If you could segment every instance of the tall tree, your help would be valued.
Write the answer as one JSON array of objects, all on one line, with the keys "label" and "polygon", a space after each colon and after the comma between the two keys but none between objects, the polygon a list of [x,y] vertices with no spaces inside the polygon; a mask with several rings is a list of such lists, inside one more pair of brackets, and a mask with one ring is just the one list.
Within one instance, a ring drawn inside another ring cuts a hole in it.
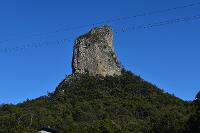
[{"label": "tall tree", "polygon": [[186,130],[187,130],[188,133],[200,133],[200,90],[197,94],[195,99],[194,102],[197,107],[196,111],[190,118],[188,122],[188,126]]}]

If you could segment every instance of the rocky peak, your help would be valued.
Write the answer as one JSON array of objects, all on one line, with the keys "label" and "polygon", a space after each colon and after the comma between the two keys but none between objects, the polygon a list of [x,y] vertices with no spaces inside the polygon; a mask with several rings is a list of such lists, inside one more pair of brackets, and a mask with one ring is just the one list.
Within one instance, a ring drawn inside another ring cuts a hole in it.
[{"label": "rocky peak", "polygon": [[113,33],[111,27],[107,26],[101,26],[103,27],[98,27],[93,29],[87,33],[77,38],[74,45],[73,53],[72,66],[73,74],[80,73],[86,73],[88,72],[89,74],[94,76],[98,74],[98,75],[102,75],[104,76],[109,75],[113,76],[114,75],[120,75],[121,73],[121,67],[118,61],[114,51],[113,44]]}]

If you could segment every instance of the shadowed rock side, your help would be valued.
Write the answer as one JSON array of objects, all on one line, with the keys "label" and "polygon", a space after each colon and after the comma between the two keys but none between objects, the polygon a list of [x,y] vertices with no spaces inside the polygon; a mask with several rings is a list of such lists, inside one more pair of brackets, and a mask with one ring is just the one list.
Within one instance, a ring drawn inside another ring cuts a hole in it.
[{"label": "shadowed rock side", "polygon": [[108,26],[101,26],[103,27],[98,27],[93,29],[88,33],[79,37],[76,39],[73,51],[72,68],[73,74],[75,74],[80,73],[78,74],[88,73],[93,76],[98,75],[106,76],[107,75],[113,76],[114,75],[121,75],[121,67],[118,61],[114,51],[113,44],[113,34],[112,29]]}]

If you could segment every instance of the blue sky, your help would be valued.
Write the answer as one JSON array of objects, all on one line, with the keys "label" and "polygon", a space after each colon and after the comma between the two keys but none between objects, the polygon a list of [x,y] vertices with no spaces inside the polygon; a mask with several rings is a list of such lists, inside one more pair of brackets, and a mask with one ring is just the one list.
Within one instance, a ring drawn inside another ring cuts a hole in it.
[{"label": "blue sky", "polygon": [[[170,0],[166,1],[154,0],[149,1],[145,0],[120,0],[116,1],[106,0],[97,1],[91,0],[42,0],[1,0],[0,3],[0,68],[0,103],[18,103],[28,99],[32,99],[46,94],[55,90],[56,86],[65,78],[65,75],[71,74],[71,62],[73,45],[75,38],[90,30],[93,26],[98,26],[98,22],[131,16],[138,14],[187,5],[199,2],[198,0]],[[200,20],[197,19],[192,21],[174,23],[168,25],[158,26],[146,29],[132,30],[125,32],[120,32],[114,35],[115,49],[119,59],[125,68],[131,71],[168,92],[176,96],[185,100],[193,100],[196,94],[200,89],[200,63],[199,59],[200,55],[200,40],[199,36],[200,32],[199,24]],[[107,23],[102,23],[112,26],[114,31],[119,31],[124,28],[149,24],[185,17],[200,15],[200,3],[190,7],[149,15]],[[21,50],[18,47],[26,46],[26,48]],[[78,26],[85,26],[81,28],[72,28]],[[64,39],[68,39],[63,42],[57,43]],[[5,51],[8,47],[12,50]]]}]

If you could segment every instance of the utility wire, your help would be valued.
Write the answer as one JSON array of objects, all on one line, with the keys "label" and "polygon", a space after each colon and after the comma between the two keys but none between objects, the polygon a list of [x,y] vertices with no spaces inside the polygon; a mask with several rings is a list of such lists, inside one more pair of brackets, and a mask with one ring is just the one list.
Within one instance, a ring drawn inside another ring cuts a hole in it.
[{"label": "utility wire", "polygon": [[62,45],[68,41],[71,41],[71,39],[59,39],[61,40],[48,41],[38,42],[40,43],[36,42],[38,43],[32,43],[19,46],[8,48],[0,49],[0,53],[8,53],[22,51],[26,49],[35,48],[45,47],[46,45],[46,47],[52,45]]},{"label": "utility wire", "polygon": [[[188,22],[196,20],[198,20],[200,19],[200,15],[195,15],[193,16],[185,17],[174,19],[163,21],[158,22],[154,23],[144,24],[146,25],[132,26],[128,27],[120,29],[121,30],[115,31],[113,32],[117,34],[121,32],[123,32],[121,33],[126,32],[135,31],[137,30],[148,29],[150,28],[162,26],[169,25],[182,22]],[[61,45],[65,44],[66,41],[70,41],[69,42],[73,41],[73,40],[69,38],[67,39],[63,39],[47,42],[49,41],[36,43],[30,44],[28,44],[20,46],[16,46],[16,47],[0,49],[0,53],[7,53],[20,51],[24,50],[28,48],[38,48],[51,45],[51,44],[56,45]]]},{"label": "utility wire", "polygon": [[[79,29],[84,28],[91,26],[100,25],[104,24],[111,23],[124,20],[135,19],[133,18],[148,16],[157,14],[162,13],[173,11],[175,10],[187,8],[195,6],[199,6],[200,4],[200,2],[196,2],[196,3],[187,4],[187,5],[180,6],[169,8],[158,10],[153,11],[144,13],[140,13],[135,15],[123,17],[119,17],[119,18],[112,19],[101,21],[91,24],[82,25],[69,28],[59,29],[53,32],[49,32],[50,34],[52,33],[56,33],[62,31],[66,31]],[[39,35],[43,35],[41,34],[36,34]]]},{"label": "utility wire", "polygon": [[134,26],[123,28],[117,31],[115,31],[116,34],[122,32],[127,32],[131,31],[136,30],[146,29],[156,27],[167,25],[169,25],[182,22],[187,22],[196,20],[200,19],[200,15],[194,15],[196,16],[192,16],[179,18],[169,20],[163,21],[158,22],[154,23],[145,24],[145,25]]},{"label": "utility wire", "polygon": [[92,25],[96,25],[101,24],[114,22],[118,21],[131,19],[135,18],[140,17],[148,16],[157,14],[162,13],[173,11],[175,10],[187,8],[200,5],[200,2],[196,2],[198,3],[193,3],[182,6],[179,6],[171,8],[164,9],[152,11],[150,12],[142,13],[131,16],[122,17],[114,19],[104,21],[100,22],[98,22]]},{"label": "utility wire", "polygon": [[[29,36],[31,37],[24,37],[22,38],[27,38],[34,37],[43,36],[51,34],[55,34],[55,33],[67,31],[80,29],[88,27],[94,27],[94,26],[106,24],[115,22],[125,20],[134,19],[138,17],[142,17],[149,16],[162,13],[173,11],[181,9],[190,8],[190,7],[199,6],[200,4],[200,2],[195,2],[197,3],[193,3],[181,6],[177,6],[175,7],[169,8],[158,10],[153,11],[149,12],[141,13],[135,15],[123,17],[116,18],[114,19],[110,19],[102,21],[96,22],[97,23],[83,25],[71,27],[72,28],[62,28],[52,31],[44,33],[33,34]],[[0,44],[13,40],[19,40],[19,38],[9,38],[11,39],[0,40]]]}]

